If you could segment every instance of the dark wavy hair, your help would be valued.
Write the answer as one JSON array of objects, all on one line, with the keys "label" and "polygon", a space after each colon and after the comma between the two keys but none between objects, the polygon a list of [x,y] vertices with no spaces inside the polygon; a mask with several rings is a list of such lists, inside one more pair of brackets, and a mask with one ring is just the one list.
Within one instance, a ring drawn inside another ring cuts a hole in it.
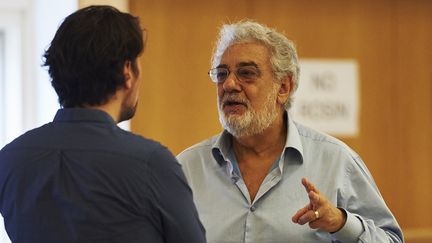
[{"label": "dark wavy hair", "polygon": [[139,19],[127,13],[123,13],[111,6],[90,6],[79,10],[65,18],[56,33],[49,47],[44,54],[44,66],[48,67],[48,72],[51,78],[51,83],[57,94],[61,106],[66,108],[75,107],[81,107],[85,105],[102,105],[124,84],[125,78],[123,74],[124,65],[129,60],[132,64],[133,73],[138,74],[137,63],[137,58],[144,49],[144,37],[145,31],[140,26]]}]

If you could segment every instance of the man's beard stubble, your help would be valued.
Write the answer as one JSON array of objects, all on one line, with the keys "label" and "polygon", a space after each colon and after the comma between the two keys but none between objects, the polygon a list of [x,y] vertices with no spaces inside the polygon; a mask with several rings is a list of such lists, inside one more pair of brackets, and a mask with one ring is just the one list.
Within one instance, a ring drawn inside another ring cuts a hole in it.
[{"label": "man's beard stubble", "polygon": [[130,119],[133,118],[136,112],[138,104],[138,101],[136,101],[136,102],[133,106],[129,106],[125,104],[122,104],[122,108],[121,109],[119,118],[119,122],[125,121]]}]

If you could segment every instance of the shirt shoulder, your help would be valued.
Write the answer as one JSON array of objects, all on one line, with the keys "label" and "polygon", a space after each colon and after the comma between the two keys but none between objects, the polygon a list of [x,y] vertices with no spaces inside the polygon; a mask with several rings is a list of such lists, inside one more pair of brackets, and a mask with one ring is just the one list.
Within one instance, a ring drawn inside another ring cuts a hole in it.
[{"label": "shirt shoulder", "polygon": [[219,134],[204,140],[187,148],[177,155],[177,158],[179,162],[183,165],[197,161],[198,158],[202,158],[202,157],[206,158],[210,157],[212,153],[211,151],[218,138],[220,137],[220,134]]},{"label": "shirt shoulder", "polygon": [[169,149],[164,145],[159,142],[124,130],[120,130],[121,138],[117,141],[116,150],[120,153],[127,157],[135,159],[146,164],[148,169],[153,172],[158,169],[164,169],[169,170],[178,171],[180,165],[175,157]]},{"label": "shirt shoulder", "polygon": [[359,158],[358,154],[346,144],[342,141],[330,135],[321,132],[311,128],[298,123],[295,123],[297,129],[299,134],[302,141],[303,148],[306,150],[313,149],[318,152],[328,152],[335,153],[339,154],[340,153],[352,158],[355,159]]},{"label": "shirt shoulder", "polygon": [[165,146],[158,142],[134,133],[124,130],[117,126],[109,124],[87,123],[82,124],[62,123],[51,122],[37,128],[28,131],[15,139],[4,147],[0,152],[17,155],[20,154],[25,154],[29,156],[40,153],[52,153],[61,152],[66,154],[79,153],[84,157],[112,156],[114,158],[123,158],[123,163],[139,163],[148,162],[151,156],[159,154],[169,157],[170,161],[174,157]]},{"label": "shirt shoulder", "polygon": [[297,123],[295,123],[302,141],[303,148],[303,152],[307,162],[313,163],[314,165],[319,164],[323,166],[330,166],[333,168],[343,168],[347,176],[353,173],[360,173],[367,177],[372,178],[367,166],[358,153],[356,152],[346,144],[340,140],[334,137]]}]

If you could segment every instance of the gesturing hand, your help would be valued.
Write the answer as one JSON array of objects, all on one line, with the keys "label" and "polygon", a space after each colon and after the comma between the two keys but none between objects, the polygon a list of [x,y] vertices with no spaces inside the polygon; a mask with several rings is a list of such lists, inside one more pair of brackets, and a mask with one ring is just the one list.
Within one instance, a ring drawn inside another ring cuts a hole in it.
[{"label": "gesturing hand", "polygon": [[322,194],[319,191],[312,183],[305,178],[302,178],[302,183],[305,188],[309,198],[310,202],[304,207],[297,211],[295,215],[292,217],[292,221],[301,225],[308,223],[310,228],[315,229],[320,229],[329,232],[333,233],[341,229],[344,225],[346,221],[346,216],[344,211],[337,208]]}]

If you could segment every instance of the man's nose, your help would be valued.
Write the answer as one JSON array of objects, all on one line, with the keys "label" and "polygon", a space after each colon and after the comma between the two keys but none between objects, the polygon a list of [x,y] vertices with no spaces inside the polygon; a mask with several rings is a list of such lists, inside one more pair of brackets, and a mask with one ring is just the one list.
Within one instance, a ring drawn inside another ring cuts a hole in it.
[{"label": "man's nose", "polygon": [[224,82],[222,83],[223,87],[223,89],[227,91],[236,90],[241,90],[241,87],[238,79],[234,72],[230,72],[228,76]]}]

